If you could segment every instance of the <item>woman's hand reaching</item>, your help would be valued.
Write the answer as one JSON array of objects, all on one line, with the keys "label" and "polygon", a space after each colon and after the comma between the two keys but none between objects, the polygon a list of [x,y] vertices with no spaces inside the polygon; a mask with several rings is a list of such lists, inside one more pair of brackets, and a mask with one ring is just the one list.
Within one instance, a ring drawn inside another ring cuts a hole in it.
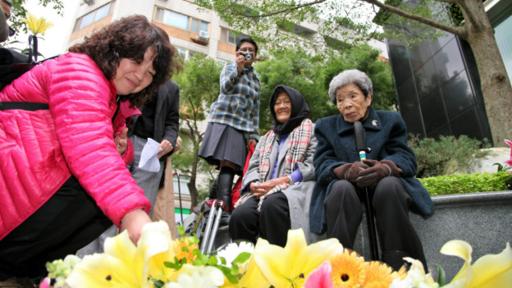
[{"label": "woman's hand reaching", "polygon": [[149,216],[144,210],[140,209],[135,209],[125,214],[125,215],[121,221],[120,230],[122,231],[126,229],[132,242],[136,244],[139,239],[144,225],[151,222],[151,220]]},{"label": "woman's hand reaching", "polygon": [[128,128],[125,127],[120,133],[116,134],[115,138],[114,139],[116,145],[117,151],[121,154],[122,154],[126,151],[128,144]]}]

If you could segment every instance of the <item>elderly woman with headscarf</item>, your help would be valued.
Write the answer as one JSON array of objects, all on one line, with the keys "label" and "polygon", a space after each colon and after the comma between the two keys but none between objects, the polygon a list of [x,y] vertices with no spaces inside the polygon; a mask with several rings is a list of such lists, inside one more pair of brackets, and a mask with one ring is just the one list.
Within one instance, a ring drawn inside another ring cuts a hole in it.
[{"label": "elderly woman with headscarf", "polygon": [[254,243],[259,236],[273,244],[284,246],[287,241],[287,231],[291,228],[303,228],[309,235],[309,219],[308,210],[311,197],[314,187],[315,174],[313,164],[313,158],[316,142],[313,131],[314,126],[310,118],[310,109],[302,94],[293,88],[283,85],[279,85],[274,90],[270,103],[270,109],[273,120],[273,128],[261,138],[250,161],[249,168],[243,179],[243,186],[242,191],[251,191],[241,198],[230,219],[229,230],[232,239],[244,239]]},{"label": "elderly woman with headscarf", "polygon": [[[363,208],[361,201],[361,188],[366,188],[371,197],[371,205],[375,213],[377,231],[382,253],[381,259],[396,270],[404,264],[403,256],[408,256],[426,263],[421,242],[409,219],[409,210],[426,217],[432,214],[432,203],[428,193],[415,177],[416,167],[415,155],[407,144],[407,133],[405,124],[399,113],[373,110],[371,106],[373,95],[372,82],[366,74],[358,70],[346,70],[334,77],[329,86],[329,97],[336,105],[340,113],[318,120],[315,127],[315,135],[319,141],[314,159],[317,175],[317,186],[312,197],[310,217],[311,231],[318,234],[326,233],[326,237],[336,237],[346,248],[353,248],[356,232],[362,218]],[[355,121],[360,121],[366,133],[366,144],[369,149],[366,160],[360,161],[354,138],[354,125]]]}]

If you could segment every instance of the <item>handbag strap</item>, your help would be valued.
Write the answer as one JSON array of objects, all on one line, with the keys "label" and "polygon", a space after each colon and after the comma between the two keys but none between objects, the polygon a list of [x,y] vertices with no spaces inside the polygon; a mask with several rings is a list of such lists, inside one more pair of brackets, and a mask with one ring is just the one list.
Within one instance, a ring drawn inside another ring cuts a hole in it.
[{"label": "handbag strap", "polygon": [[48,104],[44,103],[26,102],[0,102],[0,110],[14,110],[12,109],[25,110],[33,111],[40,110],[48,110],[49,108]]}]

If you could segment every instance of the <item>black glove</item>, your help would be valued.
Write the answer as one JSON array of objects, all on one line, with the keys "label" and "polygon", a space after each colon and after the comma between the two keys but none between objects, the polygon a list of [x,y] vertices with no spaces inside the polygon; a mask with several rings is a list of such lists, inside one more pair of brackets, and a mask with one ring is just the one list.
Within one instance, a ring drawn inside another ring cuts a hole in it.
[{"label": "black glove", "polygon": [[346,180],[350,182],[355,182],[356,178],[359,177],[360,173],[364,170],[368,168],[368,166],[362,162],[361,161],[357,161],[352,163],[347,163],[339,166],[334,169],[333,172],[336,176],[338,179],[342,179]]},{"label": "black glove", "polygon": [[366,159],[362,162],[370,167],[360,172],[356,180],[357,187],[366,187],[375,185],[379,181],[383,178],[387,176],[399,176],[402,170],[396,166],[393,161],[388,160],[384,160],[380,161],[376,160]]}]

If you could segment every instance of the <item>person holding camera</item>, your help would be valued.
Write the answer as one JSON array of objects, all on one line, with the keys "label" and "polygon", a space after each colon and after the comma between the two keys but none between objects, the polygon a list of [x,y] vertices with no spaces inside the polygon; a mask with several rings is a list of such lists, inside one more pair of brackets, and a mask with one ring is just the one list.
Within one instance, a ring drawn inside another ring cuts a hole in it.
[{"label": "person holding camera", "polygon": [[220,93],[217,99],[211,106],[208,120],[208,124],[202,144],[198,154],[211,165],[215,165],[220,170],[214,188],[210,190],[210,198],[222,200],[225,211],[230,211],[231,205],[231,196],[234,174],[241,175],[244,165],[249,145],[255,145],[258,138],[259,114],[260,98],[259,100],[260,82],[252,65],[255,60],[258,50],[256,42],[251,37],[243,37],[237,40],[236,51],[236,58],[234,62],[225,65],[220,77]]}]

